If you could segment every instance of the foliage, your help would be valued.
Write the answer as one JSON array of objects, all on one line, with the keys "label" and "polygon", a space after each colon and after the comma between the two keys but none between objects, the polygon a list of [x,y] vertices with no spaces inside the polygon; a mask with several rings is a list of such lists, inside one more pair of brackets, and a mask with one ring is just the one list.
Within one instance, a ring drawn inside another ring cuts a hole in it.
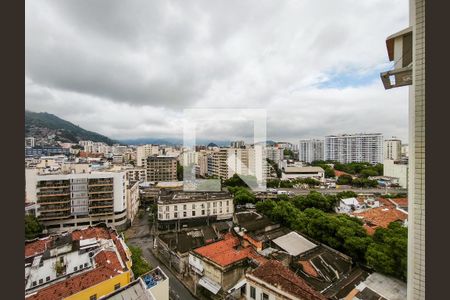
[{"label": "foliage", "polygon": [[380,164],[373,165],[367,162],[356,162],[344,164],[338,162],[334,162],[334,169],[355,175],[361,175],[366,178],[369,176],[379,176],[383,175],[383,166],[384,165]]},{"label": "foliage", "polygon": [[256,203],[256,198],[254,194],[246,188],[242,187],[229,187],[228,190],[233,194],[234,198],[234,204],[236,205],[240,205],[250,203]]},{"label": "foliage", "polygon": [[378,272],[397,277],[406,281],[407,271],[407,229],[397,222],[393,222],[386,228],[377,228],[374,234],[373,239],[374,242],[368,247],[366,255],[367,264],[372,267]]},{"label": "foliage", "polygon": [[386,194],[381,196],[384,198],[391,198],[389,199],[398,198],[406,198],[407,196],[407,194],[405,193],[397,193],[395,194]]},{"label": "foliage", "polygon": [[292,150],[288,149],[284,149],[283,151],[283,155],[286,157],[293,158],[294,156],[294,154]]},{"label": "foliage", "polygon": [[363,178],[357,178],[352,181],[352,185],[356,187],[376,187],[378,186],[378,182],[375,180],[371,180]]},{"label": "foliage", "polygon": [[179,181],[183,181],[184,174],[183,176],[183,174],[184,170],[182,165],[177,161],[177,180]]},{"label": "foliage", "polygon": [[334,169],[330,166],[328,162],[321,160],[316,160],[311,163],[312,166],[317,166],[322,168],[325,172],[325,177],[328,178],[333,178],[335,177],[335,173]]},{"label": "foliage", "polygon": [[342,191],[344,192],[339,192],[336,196],[339,200],[342,199],[348,198],[357,197],[357,194],[355,192],[351,191]]},{"label": "foliage", "polygon": [[37,218],[34,216],[30,215],[26,215],[25,218],[25,237],[27,240],[36,238],[37,237],[41,234],[44,228]]},{"label": "foliage", "polygon": [[248,186],[241,177],[245,178],[246,182],[247,181],[251,183],[249,184],[256,185],[257,181],[255,176],[245,175],[239,175],[235,174],[230,178],[225,180],[223,184],[228,187],[248,187]]},{"label": "foliage", "polygon": [[151,267],[148,262],[143,259],[142,254],[142,250],[138,247],[137,247],[129,245],[128,246],[132,254],[131,256],[132,262],[132,271],[134,275],[135,278],[137,278],[151,270]]},{"label": "foliage", "polygon": [[275,169],[277,176],[277,178],[281,178],[282,174],[281,170],[278,168],[278,164],[275,162],[269,159],[267,159],[267,162]]},{"label": "foliage", "polygon": [[293,198],[293,202],[296,207],[302,211],[308,208],[316,208],[326,212],[333,212],[336,205],[338,201],[337,197],[333,195],[324,195],[320,193],[315,191],[311,191],[308,195],[302,196],[297,196]]},{"label": "foliage", "polygon": [[352,176],[350,175],[345,174],[339,177],[338,178],[336,182],[336,184],[341,185],[351,185],[353,181]]},{"label": "foliage", "polygon": [[[333,196],[328,199],[315,191],[306,196],[295,197],[293,201],[283,200],[279,201],[269,200],[258,202],[256,206],[257,211],[293,230],[296,230],[314,239],[350,256],[357,262],[366,263],[377,271],[389,275],[406,280],[407,229],[396,223],[391,223],[387,229],[381,228],[377,229],[373,237],[369,236],[364,228],[361,220],[344,214],[340,215],[329,214],[318,208],[326,207],[327,202],[345,195]],[[307,208],[303,210],[306,206],[313,206]]]}]

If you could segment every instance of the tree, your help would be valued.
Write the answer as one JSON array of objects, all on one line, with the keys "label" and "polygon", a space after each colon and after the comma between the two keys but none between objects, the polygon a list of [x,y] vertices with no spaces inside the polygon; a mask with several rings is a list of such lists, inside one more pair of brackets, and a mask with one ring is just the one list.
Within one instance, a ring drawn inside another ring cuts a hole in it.
[{"label": "tree", "polygon": [[138,247],[137,247],[129,245],[128,246],[132,254],[131,256],[132,262],[132,271],[133,273],[135,278],[137,278],[151,270],[151,266],[148,263],[148,262],[143,259],[142,254],[142,250]]},{"label": "tree", "polygon": [[357,194],[355,192],[351,191],[342,191],[344,192],[339,192],[336,196],[339,200],[342,199],[348,198],[357,197]]},{"label": "tree", "polygon": [[37,237],[41,234],[44,228],[37,218],[35,216],[29,215],[25,215],[25,237],[27,240],[36,238]]},{"label": "tree", "polygon": [[182,181],[184,176],[183,175],[184,170],[182,165],[177,161],[177,179],[178,181]]},{"label": "tree", "polygon": [[352,176],[345,174],[339,177],[338,178],[336,182],[339,185],[348,185],[352,184],[353,178],[352,180]]}]

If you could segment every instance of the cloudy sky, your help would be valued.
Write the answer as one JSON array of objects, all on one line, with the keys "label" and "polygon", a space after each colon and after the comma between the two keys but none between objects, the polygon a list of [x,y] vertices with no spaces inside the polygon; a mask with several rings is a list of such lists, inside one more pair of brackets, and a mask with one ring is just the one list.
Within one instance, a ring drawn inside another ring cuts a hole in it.
[{"label": "cloudy sky", "polygon": [[[408,0],[357,0],[237,1],[132,1],[70,1],[54,0],[50,1],[26,1],[26,109],[39,112],[49,112],[83,127],[116,139],[183,137],[183,110],[197,108],[254,108],[267,110],[267,133],[269,139],[290,141],[339,133],[376,132],[407,139],[408,88],[384,90],[378,74],[390,67],[385,46],[385,37],[408,26]],[[221,120],[216,122],[205,121],[197,133],[203,138],[230,139],[250,136],[253,129],[251,122]]]}]

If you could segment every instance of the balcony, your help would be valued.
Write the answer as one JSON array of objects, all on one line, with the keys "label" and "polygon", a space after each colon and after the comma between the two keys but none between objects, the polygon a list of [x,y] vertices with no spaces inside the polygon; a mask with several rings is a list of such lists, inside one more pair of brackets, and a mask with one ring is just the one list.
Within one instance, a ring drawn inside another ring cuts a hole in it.
[{"label": "balcony", "polygon": [[45,205],[47,206],[43,207],[42,206],[38,208],[38,211],[42,213],[49,212],[63,212],[68,211],[71,209],[70,205]]},{"label": "balcony", "polygon": [[39,188],[61,188],[66,187],[67,189],[70,185],[71,184],[67,181],[39,181],[36,187]]},{"label": "balcony", "polygon": [[71,217],[70,210],[70,209],[66,212],[67,211],[61,212],[50,212],[40,213],[42,214],[38,216],[38,219],[43,221],[48,220],[60,219],[69,218]]}]

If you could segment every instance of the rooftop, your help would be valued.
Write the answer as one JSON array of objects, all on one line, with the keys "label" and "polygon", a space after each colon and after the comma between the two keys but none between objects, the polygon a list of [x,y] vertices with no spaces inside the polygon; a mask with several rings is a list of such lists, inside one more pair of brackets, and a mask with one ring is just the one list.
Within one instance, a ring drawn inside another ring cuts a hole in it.
[{"label": "rooftop", "polygon": [[322,172],[323,174],[324,170],[320,167],[301,167],[289,166],[284,168],[284,173],[318,173]]},{"label": "rooftop", "polygon": [[394,278],[383,275],[379,273],[373,273],[364,281],[359,284],[354,290],[349,293],[345,300],[359,299],[360,300],[370,300],[374,299],[387,300],[397,300],[406,299],[406,283]]},{"label": "rooftop", "polygon": [[102,299],[107,300],[105,299],[114,300],[154,300],[154,299],[147,290],[147,287],[142,279],[138,278],[138,279],[123,287],[104,297]]},{"label": "rooftop", "polygon": [[311,249],[315,248],[317,245],[313,243],[307,239],[296,232],[292,231],[292,232],[277,238],[273,240],[275,244],[293,256],[296,256],[302,253]]},{"label": "rooftop", "polygon": [[225,267],[237,262],[247,259],[254,259],[261,263],[266,260],[250,247],[241,247],[239,238],[230,233],[226,233],[223,240],[198,248],[193,252],[202,256],[223,267]]},{"label": "rooftop", "polygon": [[382,207],[373,208],[362,212],[353,213],[353,215],[359,218],[363,219],[366,224],[365,227],[369,234],[372,234],[376,228],[381,227],[386,228],[392,222],[399,221],[403,222],[407,219],[408,215],[404,212],[400,210],[394,208]]},{"label": "rooftop", "polygon": [[252,276],[265,282],[276,288],[301,299],[310,300],[321,300],[326,298],[309,286],[307,282],[299,277],[293,272],[287,268],[280,262],[273,260],[268,260],[253,271],[249,273],[248,278]]}]

